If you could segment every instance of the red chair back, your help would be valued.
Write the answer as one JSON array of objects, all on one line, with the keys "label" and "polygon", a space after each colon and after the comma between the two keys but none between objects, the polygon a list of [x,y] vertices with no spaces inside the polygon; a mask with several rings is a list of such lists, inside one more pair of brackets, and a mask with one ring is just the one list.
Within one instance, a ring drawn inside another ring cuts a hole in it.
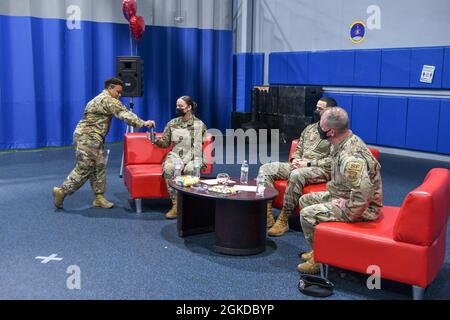
[{"label": "red chair back", "polygon": [[[125,135],[124,146],[124,165],[145,164],[161,164],[163,161],[167,153],[171,150],[172,146],[163,149],[156,146],[152,144],[150,140],[147,138],[147,134],[143,132],[137,133],[128,133]],[[157,133],[156,136],[161,138],[161,133]]]},{"label": "red chair back", "polygon": [[409,193],[404,200],[394,227],[394,240],[425,246],[430,246],[439,236],[442,232],[446,233],[446,228],[448,216],[450,209],[450,170],[442,168],[434,168],[429,172],[421,185]]},{"label": "red chair back", "polygon": [[294,153],[297,146],[299,142],[299,139],[296,139],[292,141],[290,150],[288,158],[288,162],[292,157],[293,153]]},{"label": "red chair back", "polygon": [[368,148],[369,150],[372,154],[376,160],[379,160],[379,150],[374,148]]},{"label": "red chair back", "polygon": [[202,173],[207,174],[211,174],[213,170],[213,163],[212,152],[214,148],[214,144],[213,143],[214,139],[212,135],[209,133],[207,133],[205,141],[203,145],[203,153],[205,154],[206,162],[206,168],[202,169]]}]

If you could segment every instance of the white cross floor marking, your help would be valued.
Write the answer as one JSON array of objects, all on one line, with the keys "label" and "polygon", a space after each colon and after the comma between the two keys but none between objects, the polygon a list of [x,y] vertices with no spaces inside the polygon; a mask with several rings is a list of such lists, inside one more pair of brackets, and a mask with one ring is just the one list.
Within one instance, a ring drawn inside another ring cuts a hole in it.
[{"label": "white cross floor marking", "polygon": [[60,261],[64,259],[62,258],[57,258],[57,254],[51,254],[51,255],[47,257],[42,256],[38,256],[34,258],[37,259],[41,259],[42,261],[40,262],[45,264],[51,261]]}]

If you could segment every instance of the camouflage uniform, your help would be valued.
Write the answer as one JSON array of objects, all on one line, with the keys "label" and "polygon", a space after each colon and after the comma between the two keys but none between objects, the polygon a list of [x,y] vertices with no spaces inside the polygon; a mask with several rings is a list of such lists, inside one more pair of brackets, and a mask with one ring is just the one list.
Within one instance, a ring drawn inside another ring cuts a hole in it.
[{"label": "camouflage uniform", "polygon": [[274,180],[288,180],[284,196],[283,208],[289,211],[293,211],[298,202],[301,195],[303,187],[307,184],[321,183],[330,180],[330,165],[331,161],[330,154],[330,142],[320,139],[318,131],[318,123],[314,123],[306,127],[301,134],[297,147],[290,160],[295,159],[301,159],[312,163],[310,167],[305,167],[292,170],[289,163],[276,162],[272,163],[264,164],[261,168],[266,176],[266,185],[274,187]]},{"label": "camouflage uniform", "polygon": [[73,138],[76,149],[76,166],[65,180],[61,188],[69,195],[73,193],[77,190],[89,179],[93,190],[95,194],[103,194],[106,189],[106,171],[104,153],[104,140],[110,128],[112,117],[114,116],[132,126],[139,128],[144,125],[144,121],[138,117],[132,112],[127,110],[126,108],[119,100],[112,97],[107,90],[103,90],[100,94],[90,101],[85,108],[84,115],[75,129]]},{"label": "camouflage uniform", "polygon": [[176,196],[176,191],[167,184],[168,180],[174,179],[175,163],[180,162],[183,174],[192,175],[194,170],[194,161],[195,157],[202,159],[201,169],[206,168],[206,158],[202,151],[203,144],[206,137],[206,125],[199,119],[194,116],[192,116],[189,120],[183,121],[182,117],[175,118],[168,122],[163,132],[161,139],[159,139],[154,143],[159,147],[166,148],[173,142],[173,149],[167,154],[163,164],[163,173],[171,199],[174,200]]},{"label": "camouflage uniform", "polygon": [[[352,133],[338,145],[333,147],[331,152],[332,162],[331,180],[327,185],[327,191],[307,194],[300,198],[299,204],[302,209],[300,215],[300,219],[305,238],[313,248],[314,227],[320,222],[333,221],[354,222],[372,220],[378,219],[380,209],[382,206],[382,185],[380,171],[380,164],[373,156],[363,141],[358,137]],[[344,210],[331,202],[334,199],[345,199],[345,206]]]}]

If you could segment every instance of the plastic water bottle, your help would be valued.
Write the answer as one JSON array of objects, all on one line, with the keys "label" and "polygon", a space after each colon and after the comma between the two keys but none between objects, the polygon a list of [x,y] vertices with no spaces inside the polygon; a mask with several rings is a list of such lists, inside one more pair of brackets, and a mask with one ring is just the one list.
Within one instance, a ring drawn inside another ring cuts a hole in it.
[{"label": "plastic water bottle", "polygon": [[248,184],[248,176],[249,166],[246,160],[245,159],[241,166],[241,170],[240,181],[241,184]]},{"label": "plastic water bottle", "polygon": [[194,162],[194,170],[193,175],[196,177],[200,178],[201,162],[200,158],[199,157],[195,157]]},{"label": "plastic water bottle", "polygon": [[104,158],[105,166],[107,166],[110,152],[110,149],[108,149],[104,151]]},{"label": "plastic water bottle", "polygon": [[151,142],[153,145],[156,141],[156,135],[154,131],[154,130],[153,126],[150,130],[150,131],[147,132],[147,136],[148,138]]},{"label": "plastic water bottle", "polygon": [[177,177],[181,175],[182,169],[182,165],[181,161],[176,161],[174,167],[174,177]]},{"label": "plastic water bottle", "polygon": [[256,194],[258,196],[264,196],[265,186],[265,177],[264,173],[260,170],[258,175],[257,178],[256,183],[257,187]]}]

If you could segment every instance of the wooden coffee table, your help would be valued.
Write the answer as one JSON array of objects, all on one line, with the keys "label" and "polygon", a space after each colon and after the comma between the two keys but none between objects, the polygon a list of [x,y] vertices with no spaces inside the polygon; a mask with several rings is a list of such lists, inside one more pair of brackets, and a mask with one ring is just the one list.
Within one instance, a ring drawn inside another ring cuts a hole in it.
[{"label": "wooden coffee table", "polygon": [[[234,255],[253,255],[264,251],[266,246],[267,201],[273,199],[278,195],[278,191],[271,187],[266,187],[263,197],[258,197],[255,192],[240,191],[236,194],[228,195],[192,188],[186,188],[176,185],[173,181],[169,181],[169,185],[178,191],[177,208],[177,230],[180,237],[215,231],[215,251],[225,254]],[[255,185],[255,181],[249,181],[249,185]],[[236,182],[240,179],[231,178]]]}]

